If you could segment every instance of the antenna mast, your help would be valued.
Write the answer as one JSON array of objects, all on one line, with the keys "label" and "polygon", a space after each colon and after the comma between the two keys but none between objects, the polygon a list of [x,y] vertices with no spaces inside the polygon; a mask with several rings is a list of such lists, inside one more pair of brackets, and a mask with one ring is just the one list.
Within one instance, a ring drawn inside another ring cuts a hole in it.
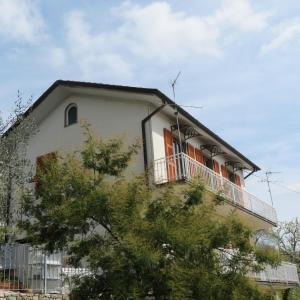
[{"label": "antenna mast", "polygon": [[273,202],[273,198],[272,194],[271,187],[270,183],[274,183],[275,181],[270,180],[270,176],[274,174],[278,174],[282,172],[278,172],[266,171],[265,173],[266,179],[261,180],[261,182],[266,182],[268,187],[268,191],[269,193],[272,206],[274,206]]},{"label": "antenna mast", "polygon": [[178,79],[181,74],[181,71],[179,71],[176,77],[172,82],[171,84],[173,93],[173,100],[175,104],[177,110],[176,115],[176,121],[178,130],[179,142],[179,149],[181,153],[182,151],[182,145],[180,129],[179,124],[179,119],[178,104],[176,104],[176,96],[175,89],[177,82]]}]

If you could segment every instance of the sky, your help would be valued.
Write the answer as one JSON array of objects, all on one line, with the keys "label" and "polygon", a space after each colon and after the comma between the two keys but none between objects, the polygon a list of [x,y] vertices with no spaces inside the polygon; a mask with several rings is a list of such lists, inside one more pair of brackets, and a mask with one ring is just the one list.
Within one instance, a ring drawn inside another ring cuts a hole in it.
[{"label": "sky", "polygon": [[266,171],[278,171],[271,177],[278,183],[271,184],[274,204],[280,221],[290,220],[300,216],[300,100],[300,0],[212,0],[208,1],[190,0],[137,1],[55,0],[0,0],[0,110],[5,116],[11,108],[19,90],[25,100],[31,96],[35,99],[57,79],[74,80],[157,88],[172,97],[171,82],[181,70],[176,89],[176,101],[182,105],[204,106],[202,109],[187,109],[190,113],[261,167],[262,171],[251,177],[246,182],[248,190],[265,201],[270,202],[266,183],[260,181]]}]

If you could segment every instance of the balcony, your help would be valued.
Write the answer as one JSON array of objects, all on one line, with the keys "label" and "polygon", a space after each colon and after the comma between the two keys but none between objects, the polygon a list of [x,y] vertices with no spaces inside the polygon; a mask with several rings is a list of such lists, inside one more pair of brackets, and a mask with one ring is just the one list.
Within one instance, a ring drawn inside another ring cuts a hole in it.
[{"label": "balcony", "polygon": [[184,153],[180,153],[173,156],[162,158],[154,161],[154,184],[160,184],[182,180],[187,181],[196,176],[200,176],[210,191],[214,193],[222,192],[222,195],[230,202],[234,205],[246,211],[259,216],[273,224],[277,224],[277,218],[275,209],[271,206],[245,190],[210,169],[197,161],[193,159]]},{"label": "balcony", "polygon": [[283,284],[297,286],[299,285],[299,279],[297,270],[297,266],[293,264],[287,262],[283,262],[281,265],[276,268],[267,267],[266,269],[258,273],[254,273],[250,274],[250,277],[255,279],[258,282],[268,284],[272,283],[273,284]]},{"label": "balcony", "polygon": [[[266,266],[262,271],[256,273],[254,272],[249,272],[247,277],[254,279],[257,283],[264,284],[273,284],[295,286],[299,286],[299,279],[296,265],[288,262],[281,262],[281,264],[275,268],[270,266]],[[223,251],[217,250],[220,256],[220,260],[223,266],[225,266],[225,272],[228,264],[237,253],[237,251],[230,249],[223,249]]]}]

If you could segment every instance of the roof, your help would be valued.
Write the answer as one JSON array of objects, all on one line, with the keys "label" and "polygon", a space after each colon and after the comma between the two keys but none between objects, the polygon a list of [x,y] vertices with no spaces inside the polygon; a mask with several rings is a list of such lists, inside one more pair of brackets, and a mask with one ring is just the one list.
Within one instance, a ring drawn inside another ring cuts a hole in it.
[{"label": "roof", "polygon": [[50,94],[59,86],[86,88],[111,89],[111,90],[127,92],[142,94],[154,95],[160,98],[164,104],[174,105],[178,109],[179,113],[188,119],[198,127],[209,135],[241,159],[253,167],[253,171],[257,171],[261,169],[250,160],[216,134],[209,129],[196,119],[190,114],[181,107],[176,105],[177,104],[158,89],[137,87],[126,86],[87,82],[75,81],[57,80],[41,95],[25,113],[25,117],[26,116],[42,103],[47,97]]}]

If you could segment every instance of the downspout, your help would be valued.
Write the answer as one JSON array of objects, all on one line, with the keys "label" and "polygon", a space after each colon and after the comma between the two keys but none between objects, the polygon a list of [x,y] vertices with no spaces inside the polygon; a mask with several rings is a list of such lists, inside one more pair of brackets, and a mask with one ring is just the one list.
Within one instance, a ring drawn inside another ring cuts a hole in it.
[{"label": "downspout", "polygon": [[244,177],[244,180],[251,176],[251,175],[259,170],[255,169],[253,171],[248,174]]},{"label": "downspout", "polygon": [[146,131],[145,126],[147,121],[148,121],[166,105],[164,101],[164,104],[159,107],[156,109],[150,114],[145,118],[143,119],[141,123],[142,125],[142,133],[143,147],[144,165],[145,171],[147,170],[148,164],[148,159],[147,155],[148,155],[147,151],[146,138]]}]

